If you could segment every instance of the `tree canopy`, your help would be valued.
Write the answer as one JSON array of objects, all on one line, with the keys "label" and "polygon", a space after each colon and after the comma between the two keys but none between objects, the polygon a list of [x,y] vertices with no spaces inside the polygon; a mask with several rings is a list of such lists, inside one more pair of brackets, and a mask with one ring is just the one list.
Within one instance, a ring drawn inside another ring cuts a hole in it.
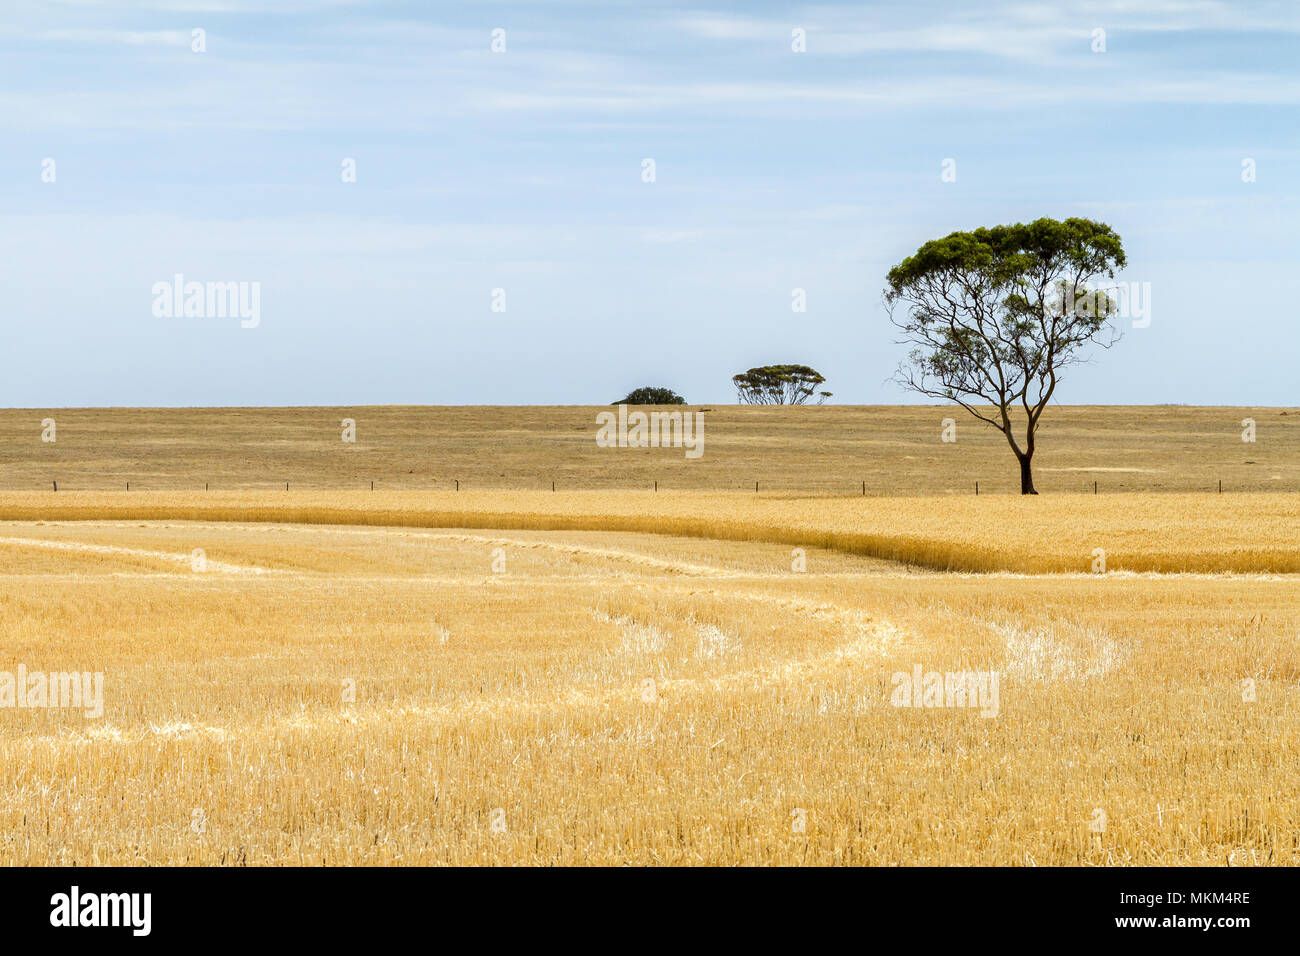
[{"label": "tree canopy", "polygon": [[742,404],[763,405],[805,405],[815,394],[820,396],[817,404],[822,404],[833,394],[825,391],[818,392],[817,387],[826,381],[823,375],[805,365],[788,364],[752,368],[745,372],[733,376],[733,383],[737,389],[739,399]]},{"label": "tree canopy", "polygon": [[626,398],[610,403],[614,405],[624,404],[631,405],[685,405],[687,401],[669,388],[645,386],[634,389]]}]

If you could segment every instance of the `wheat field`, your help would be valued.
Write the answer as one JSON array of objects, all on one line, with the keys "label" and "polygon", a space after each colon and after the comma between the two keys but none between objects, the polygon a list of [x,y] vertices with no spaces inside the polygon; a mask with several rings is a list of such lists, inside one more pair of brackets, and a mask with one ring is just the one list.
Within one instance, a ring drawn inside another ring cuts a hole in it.
[{"label": "wheat field", "polygon": [[[956,408],[933,406],[832,406],[792,408],[726,405],[687,407],[704,415],[705,455],[688,461],[680,449],[606,449],[595,445],[596,416],[609,408],[528,406],[70,409],[0,409],[0,490],[89,490],[203,490],[220,490],[331,489],[428,490],[474,489],[567,490],[684,490],[723,492],[753,490],[795,493],[891,495],[972,494],[977,480],[983,493],[1013,493],[1019,489],[1018,471],[1003,436]],[[1300,492],[1300,411],[1295,408],[1054,406],[1040,423],[1035,482],[1041,492],[1064,493],[1140,491],[1206,492],[1223,483],[1225,491]],[[1255,422],[1255,442],[1242,442],[1244,419]],[[354,423],[354,443],[341,441],[344,418]],[[954,423],[953,442],[941,441],[945,419]],[[54,442],[42,441],[47,419],[55,424]]]},{"label": "wheat field", "polygon": [[[102,706],[0,706],[0,859],[9,864],[360,865],[752,864],[1295,865],[1300,862],[1300,777],[1292,749],[1300,727],[1300,496],[1290,492],[989,495],[652,490],[408,489],[332,487],[193,489],[198,468],[143,488],[25,489],[8,469],[0,502],[0,672],[102,674]],[[920,698],[924,679],[953,674],[996,675],[991,696]],[[216,427],[195,462],[240,459],[239,444]],[[73,434],[59,432],[59,453],[76,462]],[[86,453],[85,480],[109,466]],[[1163,468],[1165,449],[1133,467]]]}]

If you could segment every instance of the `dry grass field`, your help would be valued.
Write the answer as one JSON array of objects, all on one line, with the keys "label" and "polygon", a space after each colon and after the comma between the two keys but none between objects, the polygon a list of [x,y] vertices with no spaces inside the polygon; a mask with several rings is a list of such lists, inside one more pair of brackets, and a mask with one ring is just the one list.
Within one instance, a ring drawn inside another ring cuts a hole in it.
[{"label": "dry grass field", "polygon": [[[579,489],[644,490],[658,481],[662,490],[744,491],[754,489],[792,493],[855,494],[906,495],[974,492],[1005,493],[1019,490],[1014,460],[1002,436],[957,408],[932,406],[834,406],[791,408],[721,405],[704,408],[705,455],[688,461],[680,449],[604,449],[594,442],[599,407],[398,407],[181,409],[0,409],[0,490],[49,490],[53,481],[70,490],[168,490],[277,488],[360,489],[449,490],[457,479],[463,488],[492,489]],[[1036,460],[1036,487],[1047,492],[1120,491],[1208,491],[1222,480],[1226,491],[1300,491],[1300,409],[1088,406],[1059,406],[1044,415]],[[1256,421],[1256,442],[1243,443],[1241,421],[1248,417]],[[343,418],[355,421],[355,444],[341,441]],[[956,422],[956,442],[940,441],[946,418]],[[46,418],[56,422],[56,442],[40,441]]]},{"label": "dry grass field", "polygon": [[[1254,493],[1159,493],[1118,487],[1136,475],[1180,489],[1243,452],[1270,472],[1295,479],[1294,415],[1258,413],[1258,445],[1240,442],[1240,410],[1155,410],[1152,417],[1195,423],[1208,451],[1178,453],[1177,428],[1124,459],[1121,437],[1070,446],[1068,428],[1089,429],[1087,410],[1070,409],[1044,462],[1123,463],[1142,472],[1096,472],[1118,485],[1106,495],[1063,491],[1085,472],[1045,472],[1041,496],[952,494],[900,445],[870,467],[910,477],[909,495],[829,494],[826,486],[792,487],[810,460],[847,481],[859,452],[799,443],[798,413],[771,416],[771,447],[762,455],[735,439],[717,489],[614,489],[668,454],[592,448],[592,427],[575,425],[571,460],[561,449],[569,410],[532,410],[549,421],[536,441],[486,430],[474,449],[470,421],[505,420],[518,410],[460,409],[458,452],[481,476],[508,460],[502,488],[418,489],[442,467],[432,461],[404,487],[348,488],[357,477],[323,451],[314,481],[307,440],[285,437],[286,458],[249,450],[211,416],[207,432],[153,434],[125,412],[37,413],[36,448],[4,446],[0,499],[0,705],[4,671],[102,673],[102,708],[0,706],[0,861],[12,864],[697,864],[1300,865],[1300,644],[1300,495],[1259,482]],[[1006,451],[937,443],[939,410],[890,410],[892,428],[936,419],[930,454],[984,455],[1011,487]],[[985,675],[982,694],[898,699],[920,673]],[[541,463],[570,459],[573,490],[535,490]],[[301,487],[257,487],[252,468],[299,472]],[[777,488],[742,492],[749,461],[768,464]],[[60,491],[31,487],[57,447]],[[865,410],[804,409],[818,440],[822,415],[866,416]],[[57,446],[38,443],[44,413],[60,419]],[[758,437],[765,420],[721,408]],[[233,487],[194,488],[205,467]],[[7,411],[0,418],[10,433],[34,413]],[[1223,450],[1204,438],[1224,418]],[[246,421],[274,419],[279,411],[243,410]],[[130,466],[142,487],[115,488]],[[305,427],[294,409],[284,433]],[[323,409],[324,427],[346,412]]]}]

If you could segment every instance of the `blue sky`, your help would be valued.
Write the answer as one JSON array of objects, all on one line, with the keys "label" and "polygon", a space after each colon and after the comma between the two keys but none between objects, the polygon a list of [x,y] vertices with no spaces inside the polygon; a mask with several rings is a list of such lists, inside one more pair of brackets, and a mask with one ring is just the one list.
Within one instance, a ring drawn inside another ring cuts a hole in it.
[{"label": "blue sky", "polygon": [[[344,404],[601,404],[641,384],[668,385],[695,402],[731,402],[730,375],[754,365],[798,361],[822,370],[838,404],[913,401],[887,379],[904,353],[880,303],[884,272],[927,240],[960,229],[1047,217],[1086,216],[1110,223],[1126,241],[1129,281],[1151,283],[1151,322],[1063,379],[1059,402],[1296,405],[1300,262],[1300,4],[1178,0],[981,4],[897,2],[847,4],[225,0],[6,0],[0,23],[0,308],[7,358],[0,406]],[[261,324],[245,329],[233,318],[156,318],[151,287],[179,272],[189,280],[260,282]],[[791,312],[791,289],[806,289],[807,312]],[[341,181],[343,159],[356,160],[356,182]],[[493,289],[505,289],[506,312],[491,311]],[[806,31],[806,53],[792,51],[793,30]],[[205,30],[206,52],[192,52],[194,29]],[[655,160],[655,182],[642,182],[643,159]],[[505,30],[505,53],[490,49],[496,28]],[[1255,182],[1241,181],[1245,158],[1255,160]],[[54,159],[55,182],[42,182],[43,160]],[[957,163],[954,183],[940,177],[947,158]]]}]

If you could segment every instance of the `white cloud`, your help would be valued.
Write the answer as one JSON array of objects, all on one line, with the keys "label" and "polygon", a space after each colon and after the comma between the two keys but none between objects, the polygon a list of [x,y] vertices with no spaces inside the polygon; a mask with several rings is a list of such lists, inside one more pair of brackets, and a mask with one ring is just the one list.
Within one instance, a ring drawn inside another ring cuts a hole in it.
[{"label": "white cloud", "polygon": [[929,10],[915,2],[902,7],[867,5],[863,7],[816,6],[794,9],[783,19],[717,13],[684,15],[673,20],[676,30],[701,39],[787,46],[794,26],[806,29],[809,55],[854,56],[869,53],[971,53],[1027,62],[1058,62],[1062,54],[1089,55],[1092,29],[1100,27],[1115,35],[1213,30],[1240,32],[1300,32],[1300,4],[1271,2],[1253,7],[1206,0],[1077,0],[1050,4],[1013,4],[990,8],[983,4],[965,11],[947,3]]}]

